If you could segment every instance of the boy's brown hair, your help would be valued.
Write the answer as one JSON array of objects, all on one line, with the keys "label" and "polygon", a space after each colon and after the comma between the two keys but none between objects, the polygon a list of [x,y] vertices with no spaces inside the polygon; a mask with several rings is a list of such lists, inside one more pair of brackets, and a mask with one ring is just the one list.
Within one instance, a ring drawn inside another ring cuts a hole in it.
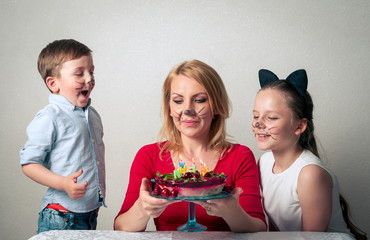
[{"label": "boy's brown hair", "polygon": [[54,77],[58,77],[60,72],[59,72],[64,62],[72,60],[77,59],[83,56],[89,56],[92,51],[85,45],[75,40],[71,39],[63,39],[61,40],[57,40],[53,42],[48,44],[40,53],[38,59],[37,65],[38,67],[38,71],[46,84],[46,79],[50,76]]}]

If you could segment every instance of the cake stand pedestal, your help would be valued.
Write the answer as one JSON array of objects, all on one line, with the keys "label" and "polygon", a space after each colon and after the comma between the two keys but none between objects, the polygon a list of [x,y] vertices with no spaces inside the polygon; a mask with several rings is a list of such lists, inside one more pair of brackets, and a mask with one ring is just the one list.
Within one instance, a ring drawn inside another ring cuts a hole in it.
[{"label": "cake stand pedestal", "polygon": [[187,223],[177,228],[178,231],[187,232],[199,232],[207,230],[207,227],[197,223],[196,218],[196,208],[195,203],[191,202],[188,202],[188,219]]},{"label": "cake stand pedestal", "polygon": [[171,200],[177,200],[188,201],[188,220],[186,224],[182,225],[177,228],[178,231],[187,232],[199,232],[207,230],[207,227],[197,223],[196,218],[196,205],[193,201],[204,201],[209,200],[226,198],[232,196],[232,193],[222,191],[221,193],[209,196],[181,196],[174,198],[170,197],[166,198],[162,196],[151,195],[153,196],[153,197],[162,199]]}]

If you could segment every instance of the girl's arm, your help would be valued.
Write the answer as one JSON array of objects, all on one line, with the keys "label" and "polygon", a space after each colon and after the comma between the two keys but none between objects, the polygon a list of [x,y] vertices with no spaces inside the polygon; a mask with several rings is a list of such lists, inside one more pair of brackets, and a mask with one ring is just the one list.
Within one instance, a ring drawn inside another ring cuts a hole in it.
[{"label": "girl's arm", "polygon": [[332,189],[333,185],[331,177],[327,171],[320,167],[316,165],[308,165],[302,169],[299,175],[298,180],[298,196],[300,201],[302,212],[302,225],[304,231],[318,231],[323,232],[327,231],[332,211]]},{"label": "girl's arm", "polygon": [[77,183],[77,178],[83,173],[82,169],[66,177],[56,174],[52,172],[42,165],[40,164],[32,163],[30,164],[22,165],[22,169],[24,174],[36,182],[45,186],[59,190],[67,192],[70,198],[77,199],[81,198],[85,195],[87,186],[87,182],[80,184]]}]

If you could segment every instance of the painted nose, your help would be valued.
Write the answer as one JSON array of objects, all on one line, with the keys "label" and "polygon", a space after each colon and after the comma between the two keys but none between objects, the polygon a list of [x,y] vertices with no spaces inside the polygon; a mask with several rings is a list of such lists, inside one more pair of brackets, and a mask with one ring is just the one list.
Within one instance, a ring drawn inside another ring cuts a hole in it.
[{"label": "painted nose", "polygon": [[188,109],[184,111],[184,114],[187,115],[191,115],[192,111],[189,109]]},{"label": "painted nose", "polygon": [[192,101],[186,100],[185,101],[183,107],[183,114],[186,115],[193,115],[194,113],[193,109],[193,105]]},{"label": "painted nose", "polygon": [[254,124],[254,127],[260,129],[260,128],[264,128],[264,123],[263,125],[262,121],[258,120],[260,121],[256,121]]}]

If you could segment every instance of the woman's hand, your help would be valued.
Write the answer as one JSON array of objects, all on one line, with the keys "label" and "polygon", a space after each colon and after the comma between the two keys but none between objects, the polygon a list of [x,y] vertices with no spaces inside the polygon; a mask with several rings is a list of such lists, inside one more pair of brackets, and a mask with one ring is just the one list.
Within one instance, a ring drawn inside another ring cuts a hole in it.
[{"label": "woman's hand", "polygon": [[138,202],[144,212],[149,216],[155,218],[161,215],[162,212],[166,209],[168,205],[172,204],[179,201],[160,199],[150,196],[151,189],[149,180],[143,177],[140,189],[140,193],[139,197]]},{"label": "woman's hand", "polygon": [[266,230],[266,226],[264,222],[258,218],[252,217],[243,210],[239,203],[239,198],[243,191],[241,188],[237,187],[234,191],[233,195],[230,197],[222,199],[218,199],[196,202],[205,208],[208,215],[222,217],[230,227],[231,231],[236,232],[249,232],[264,231]]},{"label": "woman's hand", "polygon": [[148,222],[151,217],[155,218],[161,215],[167,206],[178,201],[169,200],[156,198],[150,195],[152,189],[151,188],[149,180],[143,177],[140,188],[139,197],[131,208],[126,212],[120,215],[115,219],[114,226],[114,230],[120,230],[134,232],[141,231],[145,231]]},{"label": "woman's hand", "polygon": [[197,201],[196,203],[202,206],[206,211],[208,215],[223,217],[227,216],[230,212],[233,212],[232,209],[239,209],[243,211],[239,205],[239,197],[242,192],[243,192],[242,189],[237,187],[238,188],[235,188],[232,196],[227,198],[210,200],[204,201]]}]

